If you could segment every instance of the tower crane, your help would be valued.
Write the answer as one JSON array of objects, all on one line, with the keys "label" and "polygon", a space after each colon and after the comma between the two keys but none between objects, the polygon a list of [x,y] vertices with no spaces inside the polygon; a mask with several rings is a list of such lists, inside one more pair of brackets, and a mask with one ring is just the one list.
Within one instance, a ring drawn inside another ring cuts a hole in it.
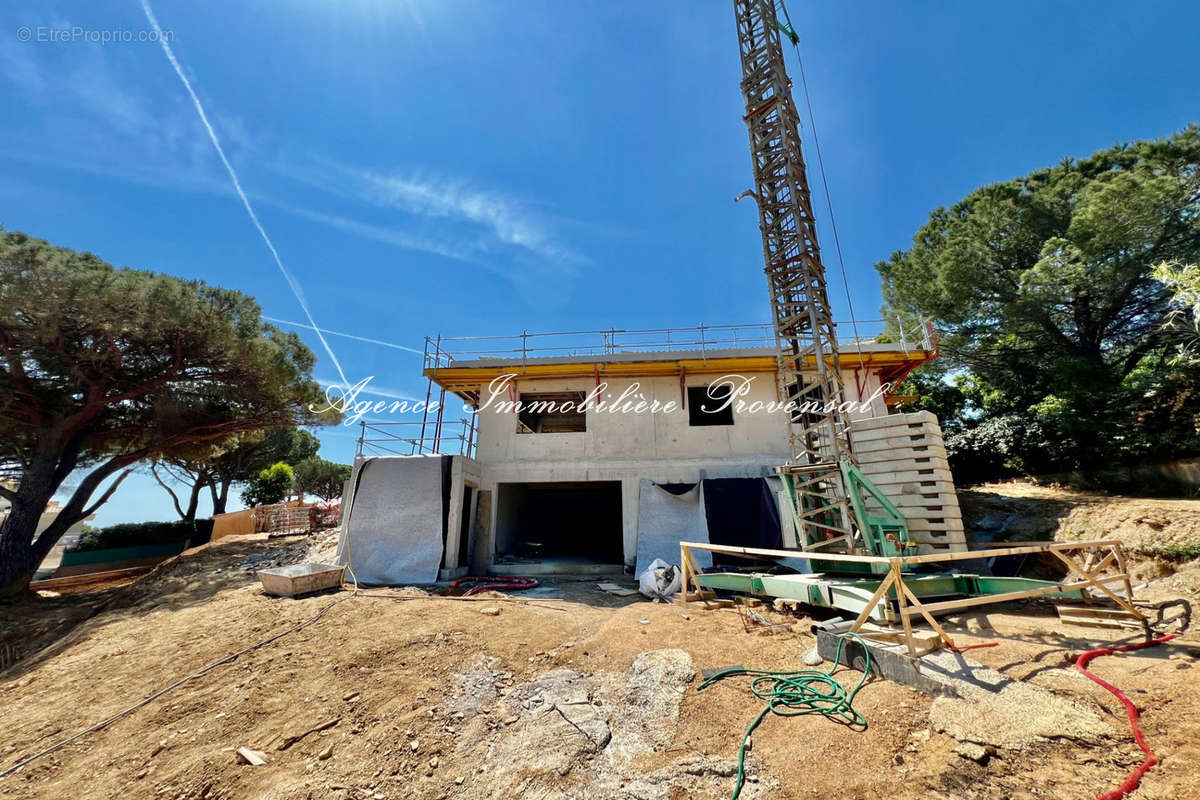
[{"label": "tower crane", "polygon": [[792,517],[783,524],[796,532],[795,547],[762,553],[796,553],[807,560],[811,571],[801,572],[782,567],[765,571],[684,571],[700,589],[772,596],[846,611],[884,622],[906,621],[896,589],[888,589],[896,575],[885,576],[895,563],[896,569],[914,573],[904,578],[905,591],[922,598],[1005,596],[1005,592],[1055,592],[1060,599],[1083,599],[1082,591],[1046,581],[927,569],[903,557],[917,554],[905,518],[885,494],[861,472],[855,460],[850,421],[842,410],[844,394],[839,352],[800,139],[800,124],[784,62],[782,35],[796,42],[796,32],[777,17],[775,0],[733,0],[742,69],[742,88],[755,186],[744,194],[756,199],[777,347],[779,392],[788,405],[789,461],[777,468]]},{"label": "tower crane", "polygon": [[[795,410],[788,419],[789,462],[776,470],[784,481],[800,548],[877,555],[900,555],[913,550],[903,517],[856,467],[850,439],[848,421],[842,410],[844,392],[836,330],[829,299],[799,131],[800,123],[784,61],[782,34],[794,39],[796,34],[778,19],[774,0],[734,0],[742,73],[741,85],[753,167],[754,189],[746,193],[756,199],[778,356],[777,372],[781,397]],[[885,510],[882,516],[868,514],[861,498],[865,490]]]}]

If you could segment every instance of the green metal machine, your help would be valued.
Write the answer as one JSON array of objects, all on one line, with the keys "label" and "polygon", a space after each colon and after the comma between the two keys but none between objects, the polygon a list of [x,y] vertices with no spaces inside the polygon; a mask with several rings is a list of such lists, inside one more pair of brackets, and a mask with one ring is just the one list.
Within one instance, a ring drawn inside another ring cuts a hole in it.
[{"label": "green metal machine", "polygon": [[[871,620],[886,623],[900,622],[893,593],[874,599],[884,574],[892,568],[889,563],[822,560],[819,552],[830,543],[842,544],[841,551],[887,558],[901,558],[917,554],[917,544],[910,539],[907,522],[892,502],[847,458],[840,463],[841,476],[857,527],[856,536],[806,540],[795,556],[808,560],[811,571],[793,573],[777,572],[709,572],[693,576],[701,588],[790,600],[808,605],[840,610],[856,616],[869,607]],[[902,565],[905,585],[923,601],[944,598],[980,597],[1054,586],[1054,582],[1016,577],[998,577],[950,571],[917,572],[917,565]],[[794,520],[803,519],[803,510],[797,506],[796,479],[785,467],[779,470]],[[1079,589],[1056,594],[1059,599],[1083,599]],[[867,497],[874,501],[874,508],[868,508]]]}]

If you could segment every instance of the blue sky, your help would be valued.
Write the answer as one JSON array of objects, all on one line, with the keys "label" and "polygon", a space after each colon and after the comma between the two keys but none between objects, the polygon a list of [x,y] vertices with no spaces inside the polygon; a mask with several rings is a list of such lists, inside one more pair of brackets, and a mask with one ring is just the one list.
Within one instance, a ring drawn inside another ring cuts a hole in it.
[{"label": "blue sky", "polygon": [[[731,2],[609,2],[262,0],[235,5],[158,0],[151,5],[251,201],[321,327],[420,349],[425,335],[475,335],[610,327],[640,328],[765,321],[767,310],[755,211],[731,200],[751,184]],[[857,318],[878,317],[879,286],[872,264],[906,245],[932,208],[957,200],[976,187],[1125,140],[1166,135],[1198,117],[1195,67],[1200,5],[1188,2],[985,3],[793,2],[788,7],[799,32]],[[122,264],[198,279],[252,293],[271,317],[301,322],[304,314],[245,211],[182,84],[157,43],[39,42],[39,28],[142,31],[149,27],[139,0],[85,3],[8,3],[0,43],[0,224]],[[329,342],[352,381],[369,375],[388,394],[424,396],[419,357],[405,351],[331,336]],[[98,523],[172,516],[163,490],[141,475],[132,477],[100,512]],[[816,202],[838,318],[848,318],[823,199]],[[352,431],[322,430],[323,456],[347,462],[354,456]],[[318,378],[336,379],[332,363],[311,331],[300,331],[320,358]],[[811,177],[818,177],[806,119]],[[34,41],[18,41],[19,27],[30,27]],[[789,50],[789,71],[799,84],[798,66]]]}]

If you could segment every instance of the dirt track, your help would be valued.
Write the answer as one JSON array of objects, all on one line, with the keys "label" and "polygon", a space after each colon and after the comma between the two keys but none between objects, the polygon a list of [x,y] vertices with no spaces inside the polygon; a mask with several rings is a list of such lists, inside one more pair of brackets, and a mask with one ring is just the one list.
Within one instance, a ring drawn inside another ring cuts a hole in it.
[{"label": "dirt track", "polygon": [[[589,582],[562,583],[561,599],[466,602],[395,592],[363,594],[338,605],[316,624],[223,666],[0,782],[0,798],[121,797],[236,798],[649,797],[728,798],[741,733],[762,707],[743,684],[729,681],[699,694],[693,671],[737,663],[766,669],[797,669],[812,640],[802,619],[793,633],[747,633],[737,610],[704,611],[610,597]],[[870,724],[860,733],[820,717],[768,718],[753,739],[745,797],[1091,798],[1116,785],[1139,757],[1116,700],[1069,669],[1072,655],[1115,636],[1104,630],[1062,627],[1046,609],[1023,606],[949,619],[964,642],[998,640],[999,646],[969,654],[985,664],[1097,710],[1107,723],[1095,742],[1049,738],[1018,751],[999,749],[981,764],[955,753],[959,743],[930,724],[931,698],[883,680],[868,683],[855,702]],[[330,595],[287,601],[264,596],[242,564],[245,557],[292,544],[244,539],[201,548],[129,586],[89,598],[108,607],[82,624],[66,646],[0,674],[0,769],[136,701],[194,669],[303,620],[331,602]],[[1145,735],[1163,757],[1134,798],[1200,797],[1200,682],[1195,664],[1200,638],[1194,631],[1171,645],[1094,662],[1095,671],[1127,691],[1142,709]],[[44,643],[88,595],[0,610],[0,624],[47,618],[36,639]],[[241,765],[233,750],[244,745],[267,753],[266,766]],[[1156,579],[1150,588],[1170,595],[1172,575]],[[281,742],[332,721],[281,751]],[[792,619],[766,611],[775,623]],[[843,684],[858,677],[843,669]]]}]

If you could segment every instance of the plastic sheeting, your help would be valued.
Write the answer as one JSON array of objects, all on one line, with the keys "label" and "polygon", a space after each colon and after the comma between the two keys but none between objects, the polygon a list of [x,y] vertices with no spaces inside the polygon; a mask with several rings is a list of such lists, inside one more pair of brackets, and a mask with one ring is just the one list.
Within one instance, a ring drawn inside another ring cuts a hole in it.
[{"label": "plastic sheeting", "polygon": [[707,478],[701,482],[704,495],[703,501],[709,537],[713,544],[758,548],[778,548],[782,545],[778,499],[767,480],[760,478]]},{"label": "plastic sheeting", "polygon": [[352,479],[353,493],[349,508],[343,509],[343,531],[338,550],[338,563],[350,565],[358,582],[365,584],[424,584],[436,582],[443,555],[444,504],[443,499],[443,463],[451,457],[431,456],[374,457],[363,462]]},{"label": "plastic sheeting", "polygon": [[[638,530],[635,575],[641,575],[656,558],[678,566],[681,541],[709,542],[708,533],[700,483],[681,493],[675,493],[647,479],[641,479],[639,487]],[[699,567],[711,566],[711,555],[705,551],[693,551]]]}]

